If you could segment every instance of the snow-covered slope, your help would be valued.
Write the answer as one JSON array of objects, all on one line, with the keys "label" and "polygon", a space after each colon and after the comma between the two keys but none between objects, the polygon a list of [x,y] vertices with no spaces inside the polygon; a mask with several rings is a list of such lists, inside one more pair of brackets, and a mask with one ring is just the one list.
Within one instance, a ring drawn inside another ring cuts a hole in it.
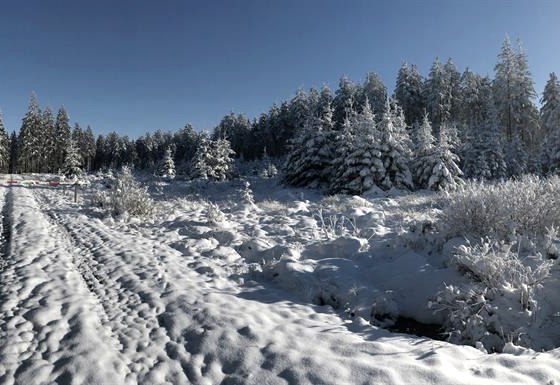
[{"label": "snow-covered slope", "polygon": [[[281,200],[278,192],[266,190],[269,200],[262,201],[263,192],[256,191],[257,203],[225,207],[209,216],[210,204],[199,200],[173,199],[157,202],[158,214],[152,223],[120,223],[104,218],[84,204],[72,204],[72,197],[57,189],[13,186],[0,188],[0,196],[12,231],[0,269],[0,384],[437,384],[493,384],[497,383],[548,384],[560,383],[560,352],[537,353],[521,349],[518,354],[485,354],[474,348],[402,334],[395,334],[371,325],[359,316],[345,317],[346,302],[337,308],[313,305],[317,295],[331,286],[337,302],[348,292],[362,292],[351,305],[358,308],[378,294],[393,290],[396,302],[430,318],[430,312],[416,299],[427,297],[442,282],[432,282],[430,272],[440,268],[437,260],[399,247],[397,223],[403,218],[391,218],[391,207],[398,203],[386,198],[369,205],[361,201],[358,226],[371,238],[366,246],[356,237],[337,237],[327,243],[314,215],[315,206],[304,199]],[[407,296],[417,286],[417,294]]]}]

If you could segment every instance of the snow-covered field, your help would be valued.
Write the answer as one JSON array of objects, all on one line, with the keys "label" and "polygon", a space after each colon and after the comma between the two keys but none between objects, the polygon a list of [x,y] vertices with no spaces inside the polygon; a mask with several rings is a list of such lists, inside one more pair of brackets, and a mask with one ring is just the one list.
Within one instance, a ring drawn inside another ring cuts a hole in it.
[{"label": "snow-covered field", "polygon": [[[76,204],[70,190],[42,185],[0,187],[3,233],[0,262],[0,384],[462,384],[560,384],[560,349],[539,352],[507,344],[503,353],[486,353],[479,349],[387,330],[379,326],[395,326],[394,321],[412,318],[425,324],[442,324],[441,316],[427,306],[444,284],[460,284],[468,279],[445,263],[452,251],[430,233],[430,221],[437,210],[433,194],[356,197],[324,197],[311,190],[287,189],[277,185],[275,180],[251,179],[255,204],[243,197],[241,182],[210,184],[179,181],[167,182],[150,181],[150,192],[154,200],[154,215],[149,219],[114,220],[89,204],[90,194],[104,187],[98,181],[82,191]],[[551,335],[550,343],[559,342],[560,336]]]}]

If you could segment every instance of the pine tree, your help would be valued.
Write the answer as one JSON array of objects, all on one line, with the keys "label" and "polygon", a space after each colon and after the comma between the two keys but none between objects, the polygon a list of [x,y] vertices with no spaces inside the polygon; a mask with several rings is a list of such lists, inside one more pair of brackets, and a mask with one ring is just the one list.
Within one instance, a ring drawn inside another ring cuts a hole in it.
[{"label": "pine tree", "polygon": [[333,119],[337,128],[341,128],[346,119],[355,112],[357,91],[358,89],[354,83],[344,75],[340,80],[338,89],[335,92],[335,96],[333,100]]},{"label": "pine tree", "polygon": [[173,159],[173,155],[170,146],[166,150],[164,157],[161,163],[158,171],[158,175],[165,178],[172,179],[176,176],[175,164]]},{"label": "pine tree", "polygon": [[19,144],[18,137],[15,131],[14,130],[10,136],[9,146],[10,144],[10,153],[9,172],[12,173],[18,173],[20,172],[18,164],[19,158],[18,159],[19,153]]},{"label": "pine tree", "polygon": [[434,165],[435,144],[435,140],[432,134],[432,128],[426,113],[421,124],[415,124],[413,142],[414,148],[413,152],[414,160],[413,171],[415,184],[419,188],[428,188],[428,183],[430,179]]},{"label": "pine tree", "polygon": [[[287,157],[284,168],[284,175],[283,179],[284,183],[294,186],[315,188],[326,186],[328,183],[332,149],[332,110],[318,111],[311,116],[307,121],[301,132],[291,141],[291,149]],[[324,116],[319,116],[320,113],[324,113]]]},{"label": "pine tree", "polygon": [[32,94],[27,112],[23,119],[18,141],[18,158],[19,172],[37,172],[40,161],[39,155],[40,151],[38,144],[38,140],[42,124],[42,118],[40,108],[36,98],[35,94]]},{"label": "pine tree", "polygon": [[549,171],[558,172],[560,169],[560,84],[555,73],[551,73],[544,90],[541,100],[542,106],[540,112],[540,118],[541,126],[545,139],[543,145],[541,159],[544,171],[547,172]]},{"label": "pine tree", "polygon": [[443,67],[437,57],[433,63],[428,77],[425,83],[424,94],[424,98],[426,102],[426,109],[432,122],[433,129],[436,136],[438,135],[439,129],[442,124],[450,120],[452,106],[452,102],[449,82]]},{"label": "pine tree", "polygon": [[364,82],[360,90],[361,94],[359,100],[360,108],[363,108],[365,102],[369,100],[370,107],[376,117],[381,117],[384,112],[385,106],[385,102],[387,98],[387,89],[377,73],[368,73]]},{"label": "pine tree", "polygon": [[381,133],[381,147],[384,166],[387,172],[381,186],[387,189],[393,187],[411,189],[413,188],[412,174],[410,170],[411,156],[411,143],[406,124],[402,110],[397,103],[388,99],[386,103],[385,111],[379,124],[379,130]]},{"label": "pine tree", "polygon": [[[528,68],[527,57],[519,43],[517,51],[512,47],[508,37],[506,38],[498,56],[498,62],[495,67],[494,94],[499,122],[513,156],[516,148],[524,147],[523,152],[528,156],[527,151],[534,153],[541,139],[541,135],[538,125],[538,113],[533,101],[536,94],[531,74]],[[515,141],[520,143],[510,143]]]},{"label": "pine tree", "polygon": [[427,187],[432,190],[453,189],[463,183],[461,177],[463,174],[457,164],[458,158],[453,152],[449,142],[448,129],[446,124],[443,124],[440,128],[439,140],[437,144],[435,158],[436,161],[432,169],[431,175],[428,181]]},{"label": "pine tree", "polygon": [[233,158],[234,152],[231,148],[229,141],[225,139],[212,140],[205,134],[200,137],[199,145],[194,160],[193,168],[194,176],[202,179],[206,179],[216,181],[223,181],[231,177],[233,169]]},{"label": "pine tree", "polygon": [[62,167],[62,174],[68,179],[72,180],[76,180],[81,177],[83,173],[82,166],[82,159],[79,153],[79,151],[73,140],[68,141],[68,146],[65,152],[65,158]]},{"label": "pine tree", "polygon": [[394,95],[394,97],[402,108],[407,123],[410,127],[416,122],[420,123],[422,121],[423,111],[425,110],[425,106],[423,94],[423,80],[415,65],[413,65],[410,69],[406,61],[401,67],[398,73]]},{"label": "pine tree", "polygon": [[58,111],[55,124],[55,134],[54,141],[55,145],[54,168],[55,171],[61,168],[64,162],[65,157],[67,149],[70,147],[71,133],[69,118],[64,106],[61,106]]},{"label": "pine tree", "polygon": [[377,128],[373,113],[369,103],[365,103],[362,111],[347,118],[341,130],[337,133],[335,142],[336,146],[335,156],[332,163],[331,191],[337,193],[360,194],[375,186],[379,186],[386,177],[386,169],[383,163],[380,141],[381,135]]},{"label": "pine tree", "polygon": [[0,173],[4,173],[8,172],[10,164],[10,140],[4,126],[3,119],[1,111],[0,112]]},{"label": "pine tree", "polygon": [[55,123],[51,108],[47,106],[43,112],[42,117],[42,123],[43,129],[41,137],[42,142],[43,146],[42,157],[42,162],[41,172],[55,172]]},{"label": "pine tree", "polygon": [[95,156],[96,148],[96,141],[92,130],[89,124],[84,132],[81,145],[81,150],[84,161],[85,170],[89,172],[93,166],[93,160]]}]

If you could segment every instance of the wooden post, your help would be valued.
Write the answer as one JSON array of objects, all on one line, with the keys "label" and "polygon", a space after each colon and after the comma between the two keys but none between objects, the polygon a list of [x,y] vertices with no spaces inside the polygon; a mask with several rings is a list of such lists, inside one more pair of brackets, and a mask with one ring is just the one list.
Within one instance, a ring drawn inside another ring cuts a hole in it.
[{"label": "wooden post", "polygon": [[73,186],[75,186],[74,197],[74,201],[76,204],[77,200],[78,184],[77,183]]}]

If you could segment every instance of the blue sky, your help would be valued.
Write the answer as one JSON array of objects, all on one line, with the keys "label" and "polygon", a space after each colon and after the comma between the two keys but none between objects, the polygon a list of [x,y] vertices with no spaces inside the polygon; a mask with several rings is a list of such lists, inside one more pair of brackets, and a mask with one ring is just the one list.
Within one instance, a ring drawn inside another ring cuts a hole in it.
[{"label": "blue sky", "polygon": [[115,131],[134,137],[159,128],[174,131],[190,121],[198,129],[213,128],[228,111],[242,112],[254,117],[267,110],[272,103],[290,98],[298,87],[322,86],[325,82],[335,89],[342,73],[360,82],[367,72],[378,72],[392,93],[397,71],[404,60],[416,64],[425,75],[436,55],[444,60],[451,56],[461,71],[467,66],[480,73],[492,75],[497,53],[506,34],[522,39],[535,80],[537,92],[541,92],[550,71],[560,72],[560,52],[558,48],[560,1],[449,0],[445,1],[271,0],[202,1],[104,0],[27,0],[1,2],[0,7],[0,105],[7,129],[18,131],[32,91],[37,93],[40,104],[55,109],[64,103],[72,120],[92,127],[96,133]]}]

